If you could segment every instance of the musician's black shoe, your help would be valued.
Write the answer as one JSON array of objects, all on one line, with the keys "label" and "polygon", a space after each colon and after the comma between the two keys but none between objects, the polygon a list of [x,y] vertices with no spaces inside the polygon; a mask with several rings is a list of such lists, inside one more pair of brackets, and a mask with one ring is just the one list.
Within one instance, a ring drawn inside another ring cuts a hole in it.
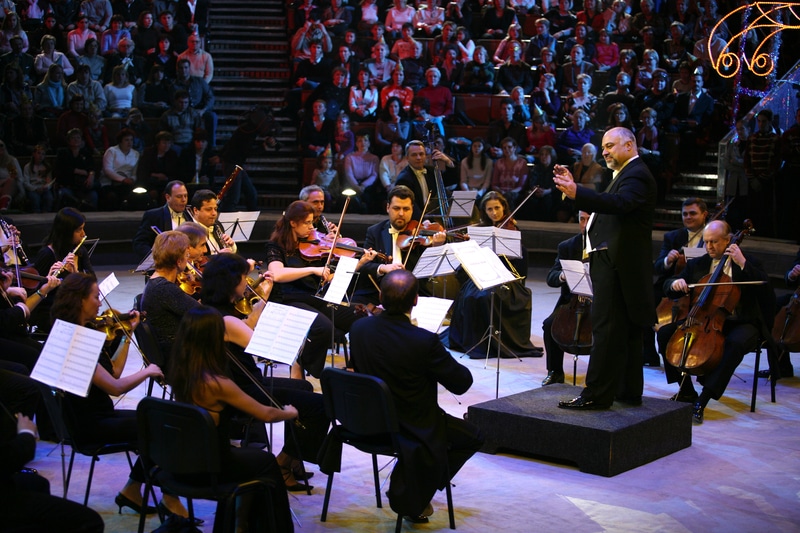
[{"label": "musician's black shoe", "polygon": [[692,415],[692,419],[693,423],[698,424],[702,424],[704,417],[704,410],[705,406],[704,406],[699,402],[695,402],[693,408]]},{"label": "musician's black shoe", "polygon": [[594,400],[585,398],[581,396],[579,396],[568,401],[561,401],[557,404],[559,408],[573,410],[603,410],[611,408],[611,404],[605,403],[600,403]]},{"label": "musician's black shoe", "polygon": [[[794,377],[794,373],[793,368],[789,369],[780,369],[780,374],[782,378]],[[759,378],[770,378],[770,373],[769,368],[765,370],[761,370],[757,373]]]},{"label": "musician's black shoe", "polygon": [[565,374],[560,371],[549,371],[547,375],[543,380],[541,384],[544,387],[556,383],[565,383]]},{"label": "musician's black shoe", "polygon": [[696,391],[693,390],[688,392],[684,391],[680,391],[671,397],[670,400],[684,403],[688,403],[692,404],[696,403],[698,396]]}]

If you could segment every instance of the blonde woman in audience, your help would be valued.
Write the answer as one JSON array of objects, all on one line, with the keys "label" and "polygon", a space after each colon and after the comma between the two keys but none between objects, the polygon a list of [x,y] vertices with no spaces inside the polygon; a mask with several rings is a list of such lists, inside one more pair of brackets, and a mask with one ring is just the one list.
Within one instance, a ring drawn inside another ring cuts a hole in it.
[{"label": "blonde woman in audience", "polygon": [[53,196],[52,191],[53,179],[51,166],[46,160],[46,147],[43,145],[36,145],[32,153],[31,160],[25,165],[22,175],[23,176],[22,183],[31,206],[33,213],[51,212],[53,207]]},{"label": "blonde woman in audience", "polygon": [[128,112],[133,106],[135,86],[128,82],[128,74],[124,65],[117,65],[112,72],[112,82],[108,84],[104,87],[104,92],[106,97],[107,103],[106,115],[115,118],[123,118],[127,116]]}]

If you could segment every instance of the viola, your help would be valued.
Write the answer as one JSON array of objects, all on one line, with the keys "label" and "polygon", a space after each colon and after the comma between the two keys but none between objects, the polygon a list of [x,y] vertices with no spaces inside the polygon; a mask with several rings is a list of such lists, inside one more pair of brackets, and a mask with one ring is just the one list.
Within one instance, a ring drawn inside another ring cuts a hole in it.
[{"label": "viola", "polygon": [[[718,366],[722,358],[725,338],[722,332],[725,320],[732,314],[739,300],[741,292],[738,286],[731,284],[731,278],[723,273],[730,256],[723,256],[714,272],[703,277],[698,284],[715,284],[705,286],[699,295],[693,295],[691,308],[687,315],[685,322],[678,327],[670,339],[665,354],[665,360],[682,371],[694,375],[705,375]],[[738,244],[754,230],[750,220],[744,220],[744,229],[734,235],[729,244]]]},{"label": "viola", "polygon": [[[307,259],[317,259],[329,255],[331,251],[332,243],[326,239],[324,235],[314,229],[305,240],[298,243],[298,248],[302,256]],[[339,257],[354,257],[358,254],[364,254],[367,250],[357,246],[353,239],[345,238],[338,238],[333,248],[333,255]],[[389,262],[389,258],[384,254],[376,252],[377,258],[385,262]]]},{"label": "viola", "polygon": [[[19,280],[22,288],[34,290],[40,287],[41,284],[47,282],[47,277],[39,275],[35,267],[29,266],[27,267],[19,267]],[[2,272],[12,274],[12,276],[16,276],[17,270],[5,268]]]}]

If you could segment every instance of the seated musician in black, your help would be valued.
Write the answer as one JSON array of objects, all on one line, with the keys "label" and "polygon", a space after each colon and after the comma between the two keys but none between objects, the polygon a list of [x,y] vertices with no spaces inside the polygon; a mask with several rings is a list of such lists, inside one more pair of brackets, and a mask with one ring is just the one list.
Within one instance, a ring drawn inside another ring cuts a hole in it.
[{"label": "seated musician in black", "polygon": [[[245,348],[249,343],[266,302],[262,300],[253,305],[236,305],[252,295],[247,288],[250,266],[247,261],[237,254],[218,254],[210,258],[203,271],[203,281],[201,299],[204,304],[215,308],[223,315],[225,327],[225,347],[230,356],[241,364],[230,364],[232,381],[244,392],[264,405],[273,406],[267,392],[281,403],[293,405],[299,413],[304,428],[295,427],[292,422],[285,423],[284,448],[276,458],[288,491],[305,491],[305,486],[297,482],[314,474],[306,474],[300,460],[316,462],[319,449],[326,435],[329,422],[324,410],[322,395],[313,393],[313,386],[305,380],[265,377],[250,354],[245,353]],[[271,276],[267,273],[262,283],[271,284]]]},{"label": "seated musician in black", "polygon": [[[471,358],[497,357],[496,344],[488,343],[487,331],[490,325],[500,325],[501,337],[500,357],[542,357],[543,350],[533,345],[530,339],[530,331],[532,304],[531,291],[524,285],[524,281],[509,283],[495,291],[490,289],[482,290],[478,288],[463,269],[459,268],[455,274],[462,286],[453,305],[449,337],[450,348],[467,354]],[[503,195],[494,190],[484,195],[480,205],[481,225],[501,227],[508,230],[518,230],[515,219],[508,219],[510,213],[509,204]],[[507,268],[524,276],[528,268],[525,249],[519,258],[501,257]],[[494,320],[489,317],[493,306]],[[492,307],[492,298],[496,299]]]},{"label": "seated musician in black", "polygon": [[542,387],[556,383],[564,383],[565,377],[563,366],[564,350],[553,340],[552,329],[558,306],[569,304],[572,297],[561,264],[561,259],[582,261],[584,248],[583,235],[591,214],[584,211],[578,211],[580,233],[558,244],[556,261],[548,273],[546,279],[547,285],[551,287],[560,287],[561,293],[552,314],[543,321],[543,339],[546,356],[546,366],[548,373],[542,382]]},{"label": "seated musician in black", "polygon": [[[333,276],[330,266],[326,264],[328,255],[317,252],[312,257],[303,255],[300,244],[313,235],[314,208],[308,202],[296,201],[289,205],[283,215],[276,223],[275,228],[266,246],[266,263],[274,284],[269,300],[314,312],[318,314],[308,333],[308,340],[296,364],[292,365],[291,376],[298,379],[304,379],[304,371],[318,378],[324,366],[327,349],[331,346],[332,328],[347,332],[355,321],[363,316],[352,306],[337,306],[333,313],[333,321],[331,321],[331,310],[326,302],[316,296],[321,282],[329,282]],[[361,257],[357,270],[376,256],[375,252],[368,251]]]},{"label": "seated musician in black", "polygon": [[[787,289],[797,289],[800,281],[800,251],[797,252],[792,268],[787,271],[784,277]],[[793,366],[790,357],[790,352],[787,350],[779,355],[778,362],[781,377],[793,377],[794,373]],[[778,310],[786,307],[797,292],[793,293],[788,293],[777,298],[776,306]],[[780,342],[780,337],[784,333],[785,323],[776,324],[778,333],[774,335],[776,342]],[[759,372],[759,377],[769,377],[770,370],[764,370]]]},{"label": "seated musician in black", "polygon": [[[754,350],[761,334],[768,334],[768,325],[772,324],[774,316],[775,298],[772,288],[766,285],[740,285],[741,296],[733,312],[726,319],[723,327],[724,343],[720,363],[705,375],[697,377],[703,388],[698,397],[688,374],[682,377],[680,370],[671,364],[667,352],[668,343],[680,324],[676,323],[661,328],[658,333],[659,350],[664,358],[666,375],[668,383],[680,382],[680,390],[671,399],[693,404],[693,419],[695,423],[702,423],[705,409],[710,399],[720,400],[734,372],[746,354]],[[738,245],[732,242],[730,227],[725,221],[713,221],[706,226],[703,237],[708,254],[688,261],[685,269],[676,277],[668,279],[664,284],[664,293],[672,299],[689,292],[689,284],[697,283],[706,275],[714,272],[720,260],[726,259],[725,272],[734,282],[751,281],[768,281],[768,277],[758,260],[748,254],[744,254]],[[705,339],[701,336],[693,342],[700,344]],[[692,289],[695,295],[703,288]]]}]

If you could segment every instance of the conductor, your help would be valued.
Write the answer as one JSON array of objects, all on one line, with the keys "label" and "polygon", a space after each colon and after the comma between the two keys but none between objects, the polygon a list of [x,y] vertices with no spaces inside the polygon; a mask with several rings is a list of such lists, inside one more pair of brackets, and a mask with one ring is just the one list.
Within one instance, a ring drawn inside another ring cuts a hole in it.
[{"label": "conductor", "polygon": [[577,186],[567,166],[555,165],[554,184],[565,196],[574,200],[576,208],[593,213],[586,228],[585,251],[589,254],[594,295],[591,315],[593,342],[584,389],[579,396],[571,400],[558,402],[560,408],[580,410],[608,409],[615,400],[632,405],[640,405],[643,388],[643,374],[641,361],[643,328],[652,326],[656,320],[653,301],[651,236],[656,195],[656,183],[646,165],[638,156],[636,141],[632,131],[618,126],[606,132],[602,141],[603,156],[608,167],[614,171],[612,181],[604,193]]}]

